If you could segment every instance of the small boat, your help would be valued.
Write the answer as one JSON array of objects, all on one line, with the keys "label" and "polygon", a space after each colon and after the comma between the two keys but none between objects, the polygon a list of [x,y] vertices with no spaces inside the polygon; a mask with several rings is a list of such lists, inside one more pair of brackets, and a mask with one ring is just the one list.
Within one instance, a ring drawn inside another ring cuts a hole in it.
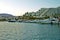
[{"label": "small boat", "polygon": [[16,22],[16,20],[8,20],[8,22]]},{"label": "small boat", "polygon": [[23,22],[23,20],[17,20],[17,22]]}]

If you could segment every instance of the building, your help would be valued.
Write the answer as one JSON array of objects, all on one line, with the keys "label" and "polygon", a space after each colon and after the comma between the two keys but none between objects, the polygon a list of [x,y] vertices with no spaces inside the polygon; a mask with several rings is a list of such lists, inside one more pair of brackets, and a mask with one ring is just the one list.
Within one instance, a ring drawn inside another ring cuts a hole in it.
[{"label": "building", "polygon": [[48,16],[60,16],[60,7],[56,7],[58,8],[42,8],[39,10],[35,12],[27,12],[23,15],[26,16],[32,16],[38,18]]}]

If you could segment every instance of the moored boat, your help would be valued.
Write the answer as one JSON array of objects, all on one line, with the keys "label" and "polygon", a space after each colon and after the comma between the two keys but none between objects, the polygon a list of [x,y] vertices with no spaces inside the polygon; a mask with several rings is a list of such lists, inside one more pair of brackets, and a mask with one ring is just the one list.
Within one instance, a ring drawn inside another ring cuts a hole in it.
[{"label": "moored boat", "polygon": [[8,20],[8,22],[16,22],[16,20]]},{"label": "moored boat", "polygon": [[59,20],[56,18],[50,18],[48,19],[40,20],[40,23],[47,24],[60,24]]}]

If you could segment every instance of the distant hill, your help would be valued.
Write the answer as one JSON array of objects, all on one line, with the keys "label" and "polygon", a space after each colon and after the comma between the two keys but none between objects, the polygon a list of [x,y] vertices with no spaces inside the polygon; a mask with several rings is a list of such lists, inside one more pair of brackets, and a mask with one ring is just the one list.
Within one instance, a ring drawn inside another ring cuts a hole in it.
[{"label": "distant hill", "polygon": [[13,16],[13,15],[5,13],[0,13],[0,16],[9,17],[9,16]]}]

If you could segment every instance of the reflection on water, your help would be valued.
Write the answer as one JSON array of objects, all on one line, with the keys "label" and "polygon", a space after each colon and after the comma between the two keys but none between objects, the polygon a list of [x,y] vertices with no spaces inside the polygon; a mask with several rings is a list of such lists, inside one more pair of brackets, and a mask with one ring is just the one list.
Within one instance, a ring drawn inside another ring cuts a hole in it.
[{"label": "reflection on water", "polygon": [[54,25],[48,24],[44,24],[30,23],[16,23],[18,22],[14,23],[2,22],[0,22],[0,40],[60,40],[60,25]]}]

